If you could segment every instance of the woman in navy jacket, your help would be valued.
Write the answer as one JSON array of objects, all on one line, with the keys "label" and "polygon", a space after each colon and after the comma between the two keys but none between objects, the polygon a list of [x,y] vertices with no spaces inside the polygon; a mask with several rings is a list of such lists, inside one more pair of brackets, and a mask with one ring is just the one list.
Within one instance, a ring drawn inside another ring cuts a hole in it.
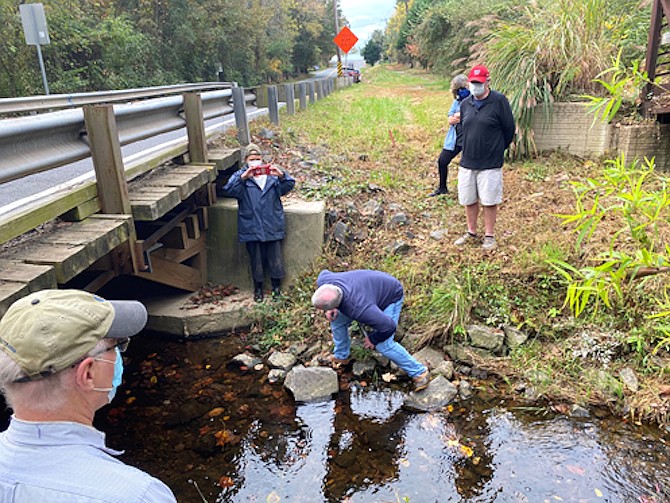
[{"label": "woman in navy jacket", "polygon": [[285,275],[280,242],[285,238],[285,217],[281,197],[294,188],[295,180],[286,172],[273,164],[262,166],[261,150],[254,144],[249,144],[246,150],[245,165],[233,174],[223,189],[223,195],[238,199],[238,238],[240,242],[245,243],[250,257],[252,276],[254,283],[254,299],[259,302],[263,300],[263,282],[266,270],[271,278],[273,295],[280,295],[280,281]]}]

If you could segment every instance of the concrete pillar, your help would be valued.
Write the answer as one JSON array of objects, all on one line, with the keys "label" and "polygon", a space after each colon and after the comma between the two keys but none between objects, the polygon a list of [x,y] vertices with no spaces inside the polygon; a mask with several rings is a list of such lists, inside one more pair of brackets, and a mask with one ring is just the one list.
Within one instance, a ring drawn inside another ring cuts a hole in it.
[{"label": "concrete pillar", "polygon": [[[253,286],[251,276],[248,253],[244,244],[238,242],[237,223],[237,203],[235,199],[223,198],[209,208],[209,225],[207,236],[208,281],[217,284],[233,284],[243,290],[251,290]],[[288,285],[305,270],[321,255],[324,236],[325,203],[321,201],[312,202],[291,200],[284,202],[287,235],[283,242],[283,256],[287,275],[282,284]],[[269,289],[271,281],[267,277],[265,287]]]}]

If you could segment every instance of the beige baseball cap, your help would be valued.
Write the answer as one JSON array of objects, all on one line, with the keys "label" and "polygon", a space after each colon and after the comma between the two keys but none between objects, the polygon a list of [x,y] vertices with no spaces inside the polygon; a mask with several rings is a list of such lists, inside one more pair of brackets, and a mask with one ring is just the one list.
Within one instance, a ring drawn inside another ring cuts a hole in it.
[{"label": "beige baseball cap", "polygon": [[12,304],[0,321],[0,348],[26,373],[26,378],[19,381],[40,379],[70,367],[85,356],[103,338],[125,339],[141,331],[146,324],[148,315],[145,306],[137,301],[109,301],[92,293],[78,290],[42,290],[22,298]]},{"label": "beige baseball cap", "polygon": [[245,148],[245,153],[244,157],[245,159],[251,155],[262,155],[260,148],[256,144],[252,143],[249,143]]}]

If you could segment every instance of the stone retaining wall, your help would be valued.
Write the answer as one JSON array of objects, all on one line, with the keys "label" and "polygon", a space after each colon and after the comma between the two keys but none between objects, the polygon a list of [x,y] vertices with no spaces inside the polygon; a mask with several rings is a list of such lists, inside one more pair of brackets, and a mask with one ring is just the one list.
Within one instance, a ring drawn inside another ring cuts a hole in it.
[{"label": "stone retaining wall", "polygon": [[587,157],[603,155],[610,147],[611,127],[607,124],[598,121],[594,123],[592,114],[588,113],[584,103],[554,103],[549,114],[539,107],[534,113],[532,125],[536,145],[539,152],[555,150],[562,150],[574,155]]},{"label": "stone retaining wall", "polygon": [[586,157],[595,157],[606,155],[613,157],[624,151],[628,163],[634,160],[654,157],[657,169],[670,170],[670,124],[663,124],[653,121],[634,125],[608,124],[598,120],[594,122],[592,114],[588,112],[585,103],[554,103],[549,114],[538,108],[534,116],[532,126],[538,152],[561,150],[571,154]]}]

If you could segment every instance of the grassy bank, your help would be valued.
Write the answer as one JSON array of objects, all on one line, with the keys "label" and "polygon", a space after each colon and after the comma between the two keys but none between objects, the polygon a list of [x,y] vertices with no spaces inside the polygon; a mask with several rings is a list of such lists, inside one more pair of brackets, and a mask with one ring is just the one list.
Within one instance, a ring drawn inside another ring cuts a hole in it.
[{"label": "grassy bank", "polygon": [[[282,115],[281,127],[254,122],[251,133],[270,128],[276,137],[262,142],[299,181],[290,197],[326,200],[333,221],[344,223],[349,233],[344,243],[330,239],[320,262],[287,291],[287,298],[281,303],[263,305],[264,321],[257,329],[263,348],[281,346],[299,339],[311,340],[328,336],[326,321],[314,316],[309,301],[319,269],[326,267],[332,270],[367,268],[384,270],[399,278],[405,287],[406,301],[401,322],[404,331],[438,347],[464,337],[464,326],[475,323],[491,326],[512,325],[531,335],[529,341],[507,357],[478,364],[502,377],[510,394],[522,379],[555,406],[570,403],[605,405],[621,415],[636,420],[665,422],[668,408],[667,347],[657,344],[658,334],[650,333],[649,315],[655,311],[655,295],[666,287],[662,274],[626,287],[621,297],[608,308],[586,309],[577,319],[564,301],[569,281],[551,263],[580,267],[593,263],[598,247],[607,246],[615,221],[603,222],[577,247],[578,234],[558,216],[574,213],[576,199],[571,182],[599,176],[606,165],[604,160],[582,160],[559,154],[505,165],[505,194],[496,229],[498,248],[487,254],[477,247],[461,249],[451,243],[466,230],[464,212],[455,199],[457,166],[452,164],[449,176],[450,196],[426,197],[437,186],[436,160],[442,146],[451,99],[447,82],[425,73],[401,68],[376,67],[364,73],[364,83],[335,93],[293,117]],[[619,374],[624,367],[634,369],[641,387],[635,394],[625,387]],[[364,215],[364,206],[372,201],[379,202],[385,213],[376,220]],[[397,226],[390,219],[401,212],[407,222]]]}]

